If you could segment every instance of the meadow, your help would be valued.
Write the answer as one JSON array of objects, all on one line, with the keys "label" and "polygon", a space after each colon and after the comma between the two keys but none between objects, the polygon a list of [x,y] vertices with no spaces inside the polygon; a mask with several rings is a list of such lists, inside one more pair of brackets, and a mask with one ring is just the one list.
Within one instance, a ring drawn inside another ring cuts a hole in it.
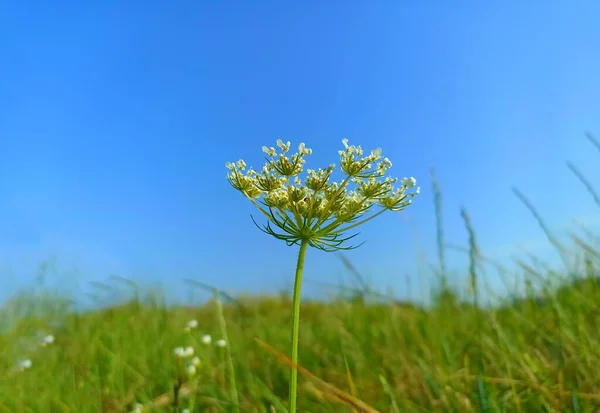
[{"label": "meadow", "polygon": [[[525,278],[525,295],[508,297],[492,307],[478,303],[482,266],[496,265],[498,272],[506,271],[499,265],[488,262],[480,251],[466,210],[462,214],[470,241],[468,246],[470,290],[466,295],[446,283],[443,257],[444,245],[441,229],[438,235],[440,283],[429,306],[404,303],[365,288],[342,294],[328,302],[303,301],[300,322],[298,412],[600,412],[600,238],[593,234],[573,235],[568,249],[546,233],[560,255],[577,258],[567,272],[553,269],[534,258],[518,261],[518,274],[503,273],[504,278]],[[72,311],[59,297],[44,300],[45,311],[22,317],[0,335],[0,412],[265,412],[287,412],[290,363],[289,350],[292,301],[287,295],[268,297],[229,297],[213,289],[214,298],[199,307],[166,307],[162,295],[134,290],[127,301],[107,308],[81,313]],[[19,300],[19,307],[40,306],[40,296],[26,295]],[[543,222],[522,194],[516,191],[546,232]],[[441,214],[439,188],[434,184],[439,223]],[[583,176],[579,176],[593,196],[597,196]]]}]

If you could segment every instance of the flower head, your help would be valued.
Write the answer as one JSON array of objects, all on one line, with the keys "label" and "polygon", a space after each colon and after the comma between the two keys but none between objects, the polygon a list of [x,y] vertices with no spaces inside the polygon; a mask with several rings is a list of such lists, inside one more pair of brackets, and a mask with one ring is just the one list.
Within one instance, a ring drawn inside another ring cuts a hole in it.
[{"label": "flower head", "polygon": [[194,319],[187,322],[185,328],[183,329],[187,332],[188,332],[198,327],[198,321]]},{"label": "flower head", "polygon": [[[387,210],[399,211],[407,207],[419,192],[414,178],[403,178],[397,186],[398,179],[386,176],[393,163],[383,156],[380,148],[365,154],[361,146],[348,145],[348,139],[342,139],[344,149],[339,151],[341,172],[346,176],[338,182],[330,181],[336,165],[330,165],[323,169],[307,169],[305,178],[301,177],[307,157],[313,152],[301,142],[296,153],[290,154],[291,143],[277,140],[277,148],[264,146],[262,150],[267,155],[266,162],[260,172],[247,168],[243,160],[225,164],[229,170],[227,177],[231,185],[249,199],[269,221],[259,229],[277,238],[283,240],[289,245],[299,244],[303,241],[314,247],[328,251],[355,248],[345,246],[345,242],[357,235],[345,236],[346,232],[355,228]],[[379,212],[373,212],[373,208],[379,208]]]},{"label": "flower head", "polygon": [[223,339],[220,339],[216,341],[215,344],[217,347],[223,348],[227,346],[227,341]]},{"label": "flower head", "polygon": [[46,335],[42,340],[41,346],[46,346],[53,343],[54,341],[54,336],[52,335]]},{"label": "flower head", "polygon": [[178,347],[174,349],[174,355],[178,358],[188,358],[193,356],[194,355],[194,351],[193,347],[187,346],[189,347]]},{"label": "flower head", "polygon": [[193,364],[188,364],[186,367],[186,373],[190,376],[191,376],[195,375],[196,371],[196,366]]},{"label": "flower head", "polygon": [[201,340],[203,344],[207,345],[211,344],[212,338],[210,335],[206,334],[202,336]]},{"label": "flower head", "polygon": [[32,367],[32,361],[29,359],[21,359],[17,364],[17,369],[21,371],[24,371]]}]

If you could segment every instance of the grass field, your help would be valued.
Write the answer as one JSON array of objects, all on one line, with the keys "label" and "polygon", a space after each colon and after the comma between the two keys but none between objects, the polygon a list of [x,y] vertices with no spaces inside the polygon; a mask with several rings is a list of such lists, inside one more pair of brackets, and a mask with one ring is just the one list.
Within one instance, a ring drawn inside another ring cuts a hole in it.
[{"label": "grass field", "polygon": [[[328,303],[303,301],[300,328],[300,380],[298,410],[304,412],[600,412],[600,242],[596,236],[573,237],[574,245],[568,252],[557,245],[559,253],[581,258],[571,274],[559,274],[539,263],[520,262],[520,276],[527,275],[527,294],[520,298],[508,298],[500,305],[488,307],[477,304],[480,265],[484,264],[466,211],[462,212],[469,238],[471,297],[466,299],[442,284],[431,306],[424,308],[357,291],[352,298],[341,297]],[[286,412],[290,366],[288,356],[292,303],[288,297],[262,297],[231,300],[222,295],[197,308],[165,307],[160,296],[134,297],[124,304],[88,313],[66,312],[58,298],[45,301],[46,311],[22,319],[0,336],[0,412],[121,412],[162,411],[185,412]],[[38,296],[23,299],[21,305],[40,305]],[[440,253],[445,248],[439,231]],[[434,187],[439,208],[439,190]],[[531,206],[534,216],[544,225]]]},{"label": "grass field", "polygon": [[[357,398],[380,412],[476,411],[503,412],[600,412],[600,286],[593,272],[537,299],[523,299],[497,308],[477,311],[448,294],[428,310],[401,304],[366,304],[359,299],[328,303],[303,303],[300,359],[303,367],[320,379]],[[286,353],[288,348],[291,301],[278,298],[262,298],[222,307],[227,324],[227,335],[223,330],[215,300],[200,308],[165,309],[158,303],[132,301],[124,305],[84,315],[67,315],[63,324],[50,329],[51,318],[37,317],[25,321],[0,339],[1,352],[0,405],[1,412],[106,412],[135,411],[135,403],[143,403],[149,411],[181,411],[214,412],[227,411],[260,412],[285,412],[289,369],[285,362],[255,341],[255,337]],[[309,412],[359,411],[333,389],[301,373],[299,410]],[[185,371],[186,362],[174,356],[174,348],[192,346],[201,361],[192,377]],[[30,358],[31,366],[22,372],[15,369],[15,360]],[[41,345],[46,334],[54,335],[54,343]],[[198,326],[186,332],[186,322],[198,320]],[[228,347],[217,347],[216,341],[226,337]],[[230,356],[235,376],[233,381],[227,362]],[[239,401],[239,410],[234,409],[235,392]],[[206,345],[204,335],[211,335],[212,342]],[[35,339],[40,346],[30,346]]]}]

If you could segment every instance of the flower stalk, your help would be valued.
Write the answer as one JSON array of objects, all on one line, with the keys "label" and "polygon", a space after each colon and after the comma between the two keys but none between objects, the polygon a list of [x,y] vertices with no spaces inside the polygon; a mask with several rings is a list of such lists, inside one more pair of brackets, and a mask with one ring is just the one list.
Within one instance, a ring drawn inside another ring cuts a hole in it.
[{"label": "flower stalk", "polygon": [[[299,330],[300,312],[301,294],[302,278],[306,251],[308,244],[307,240],[303,240],[300,245],[297,262],[294,285],[293,298],[292,328],[291,335],[291,359],[294,366],[298,365]],[[296,412],[297,390],[297,385],[298,373],[297,369],[293,366],[291,373],[289,390],[290,412]]]}]

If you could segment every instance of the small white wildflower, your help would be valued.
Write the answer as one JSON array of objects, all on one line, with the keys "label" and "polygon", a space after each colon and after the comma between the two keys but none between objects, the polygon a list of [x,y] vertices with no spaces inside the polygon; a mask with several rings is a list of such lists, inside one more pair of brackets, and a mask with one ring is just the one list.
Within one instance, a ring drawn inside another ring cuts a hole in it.
[{"label": "small white wildflower", "polygon": [[22,371],[26,370],[32,367],[32,361],[29,359],[24,359],[18,362],[18,368],[21,372]]},{"label": "small white wildflower", "polygon": [[190,363],[195,366],[198,367],[200,366],[201,362],[200,358],[196,356],[195,358],[194,356]]},{"label": "small white wildflower", "polygon": [[211,344],[212,338],[210,335],[206,334],[202,336],[201,340],[203,344],[207,345]]},{"label": "small white wildflower", "polygon": [[215,344],[217,347],[223,348],[227,346],[227,344],[226,340],[222,339],[220,339],[216,341]]},{"label": "small white wildflower", "polygon": [[183,409],[182,408],[181,413],[191,413],[190,409],[185,408],[187,409]]},{"label": "small white wildflower", "polygon": [[194,351],[193,347],[187,346],[189,347],[178,347],[174,349],[174,355],[179,358],[186,358],[190,357],[194,355]]},{"label": "small white wildflower", "polygon": [[187,374],[191,376],[195,375],[196,371],[196,366],[192,365],[194,364],[189,364],[186,368],[186,370]]},{"label": "small white wildflower", "polygon": [[187,332],[189,332],[193,329],[194,329],[198,327],[198,321],[194,319],[189,321],[188,321],[185,328],[183,329]]},{"label": "small white wildflower", "polygon": [[132,413],[142,413],[144,408],[144,406],[140,403],[135,403],[133,407]]},{"label": "small white wildflower", "polygon": [[52,335],[48,335],[44,337],[41,344],[42,346],[46,346],[53,343],[54,341],[54,336]]}]

